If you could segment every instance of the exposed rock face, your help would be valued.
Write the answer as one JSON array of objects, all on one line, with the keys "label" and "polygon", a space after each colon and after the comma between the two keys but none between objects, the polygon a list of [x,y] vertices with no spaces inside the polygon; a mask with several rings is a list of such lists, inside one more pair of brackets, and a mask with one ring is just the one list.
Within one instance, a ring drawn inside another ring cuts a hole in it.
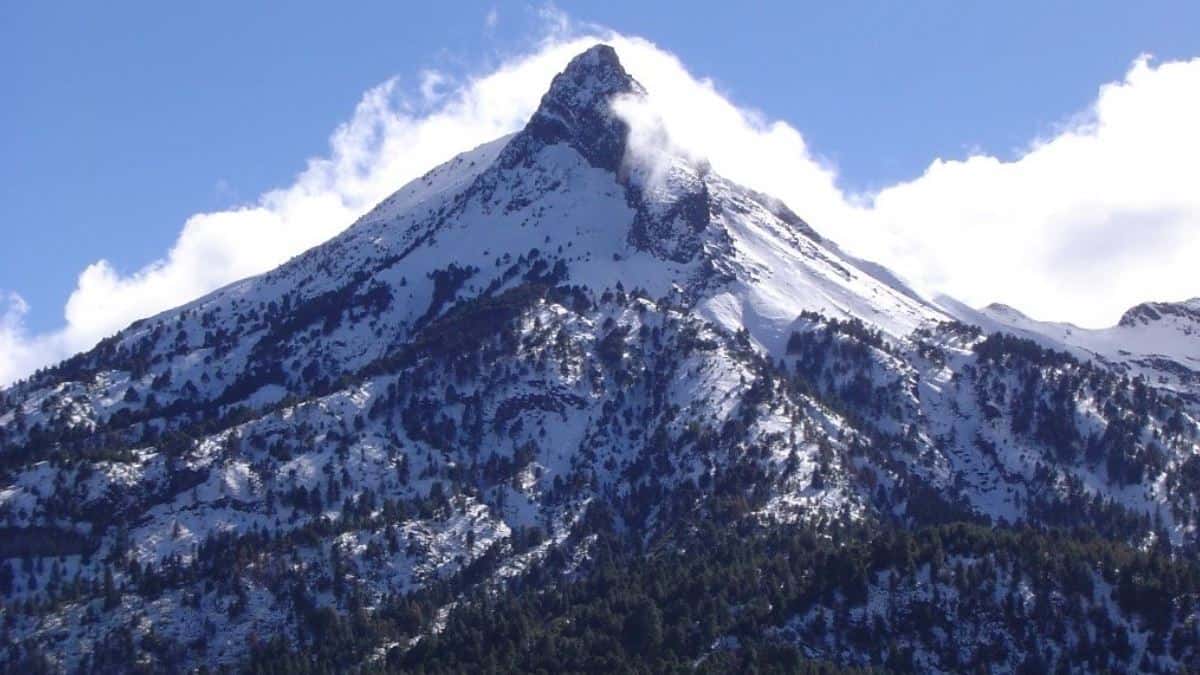
[{"label": "exposed rock face", "polygon": [[644,95],[644,90],[623,68],[614,49],[607,45],[597,45],[574,58],[562,73],[557,75],[525,129],[509,146],[501,156],[500,164],[506,168],[531,161],[533,153],[545,146],[564,144],[574,149],[593,166],[613,172],[618,170],[625,155],[629,125],[611,110],[611,102],[620,95]]}]

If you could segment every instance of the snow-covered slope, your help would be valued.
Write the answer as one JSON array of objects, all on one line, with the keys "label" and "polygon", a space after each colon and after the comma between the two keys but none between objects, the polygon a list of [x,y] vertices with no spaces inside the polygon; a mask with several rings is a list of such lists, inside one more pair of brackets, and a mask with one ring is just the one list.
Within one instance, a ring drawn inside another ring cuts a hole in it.
[{"label": "snow-covered slope", "polygon": [[1131,376],[1141,376],[1152,382],[1194,399],[1200,398],[1200,297],[1177,303],[1154,302],[1137,305],[1126,312],[1115,326],[1102,329],[1086,329],[1068,323],[1046,322],[1031,319],[1015,309],[1001,304],[992,304],[980,310],[973,310],[948,298],[943,298],[940,303],[957,318],[992,331],[1010,332],[1033,339],[1050,348],[1069,352],[1083,359],[1095,358]]}]

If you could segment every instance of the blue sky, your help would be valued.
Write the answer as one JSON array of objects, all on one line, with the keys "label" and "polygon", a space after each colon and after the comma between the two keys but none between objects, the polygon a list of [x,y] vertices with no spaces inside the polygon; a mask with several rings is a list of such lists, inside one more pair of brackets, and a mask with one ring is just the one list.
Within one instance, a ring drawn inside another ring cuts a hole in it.
[{"label": "blue sky", "polygon": [[[18,292],[28,305],[21,329],[37,335],[63,325],[63,308],[83,268],[103,258],[120,274],[130,274],[165,255],[190,215],[252,202],[269,189],[288,186],[309,158],[328,154],[330,132],[351,117],[364,92],[394,76],[399,88],[415,92],[426,69],[459,76],[482,73],[531,48],[547,31],[546,5],[522,3],[232,3],[6,3],[0,10],[0,149],[5,160],[0,166],[0,292]],[[727,99],[798,129],[813,156],[836,169],[836,186],[848,193],[867,193],[921,176],[935,159],[962,159],[978,151],[1003,161],[1020,156],[1034,139],[1053,135],[1096,99],[1098,86],[1123,79],[1137,55],[1150,52],[1158,63],[1200,56],[1200,5],[1194,2],[1122,3],[691,3],[687,6],[643,2],[560,3],[574,25],[594,23],[649,40],[679,58],[694,75],[711,78]]]}]

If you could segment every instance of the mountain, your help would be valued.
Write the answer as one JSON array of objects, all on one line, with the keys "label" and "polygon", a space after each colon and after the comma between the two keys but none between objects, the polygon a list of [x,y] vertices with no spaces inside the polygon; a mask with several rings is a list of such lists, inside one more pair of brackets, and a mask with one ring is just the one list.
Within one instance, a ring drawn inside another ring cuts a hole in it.
[{"label": "mountain", "polygon": [[1034,322],[997,307],[977,312],[949,300],[927,301],[882,267],[847,255],[777,200],[724,180],[701,161],[639,146],[612,101],[646,94],[609,46],[599,45],[574,58],[552,83],[525,129],[460,155],[397,191],[335,238],[270,271],[133,325],[92,349],[0,392],[0,658],[7,670],[106,671],[227,668],[263,671],[723,670],[879,667],[902,671],[1174,670],[1200,666],[1196,617],[1200,414],[1194,304],[1139,306],[1108,333]]},{"label": "mountain", "polygon": [[939,306],[963,321],[994,331],[1002,331],[1030,339],[1048,348],[1068,352],[1082,359],[1101,362],[1109,369],[1131,377],[1140,377],[1195,403],[1200,381],[1200,297],[1178,303],[1154,302],[1137,305],[1126,312],[1115,326],[1103,329],[1086,329],[1067,323],[1044,322],[1031,319],[1012,307],[994,303],[980,310],[974,310],[950,298],[938,298]]}]

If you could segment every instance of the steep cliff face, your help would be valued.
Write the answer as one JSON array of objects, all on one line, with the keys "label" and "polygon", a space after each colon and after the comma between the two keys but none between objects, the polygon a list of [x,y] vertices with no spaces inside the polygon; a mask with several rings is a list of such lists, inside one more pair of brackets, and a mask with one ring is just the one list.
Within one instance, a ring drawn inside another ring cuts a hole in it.
[{"label": "steep cliff face", "polygon": [[[346,649],[363,663],[408,651],[418,637],[442,630],[463,593],[516,580],[578,578],[616,540],[633,555],[670,544],[706,520],[767,532],[781,526],[819,535],[859,528],[916,528],[955,521],[1091,528],[1124,545],[1195,548],[1200,472],[1191,331],[1196,307],[1141,306],[1121,322],[1122,339],[1150,345],[1149,330],[1184,335],[1165,356],[1182,369],[1171,382],[1130,380],[1140,357],[1117,354],[994,309],[978,314],[928,303],[879,267],[849,257],[776,201],[731,183],[682,156],[645,166],[629,149],[630,128],[611,106],[616,97],[644,95],[611,48],[600,45],[578,56],[558,75],[524,130],[458,156],[396,192],[339,236],[278,268],[132,326],[94,348],[0,393],[0,574],[8,664],[41,656],[67,670],[118,669],[135,658],[153,668],[240,663],[273,637],[283,649],[317,649],[337,617],[387,617],[387,629],[362,630],[387,642]],[[770,633],[785,643],[808,630],[815,610],[796,611]],[[909,644],[927,669],[955,669],[915,633]],[[878,662],[870,653],[842,659],[833,644],[813,644],[813,654],[855,663]],[[1195,656],[1189,644],[1160,658],[1168,666]],[[983,332],[968,322],[1037,338],[1038,342]],[[919,583],[909,578],[904,603],[923,602]],[[1006,569],[1000,583],[1018,593],[1021,575]],[[1181,607],[1160,632],[1186,622],[1192,610]]]}]

